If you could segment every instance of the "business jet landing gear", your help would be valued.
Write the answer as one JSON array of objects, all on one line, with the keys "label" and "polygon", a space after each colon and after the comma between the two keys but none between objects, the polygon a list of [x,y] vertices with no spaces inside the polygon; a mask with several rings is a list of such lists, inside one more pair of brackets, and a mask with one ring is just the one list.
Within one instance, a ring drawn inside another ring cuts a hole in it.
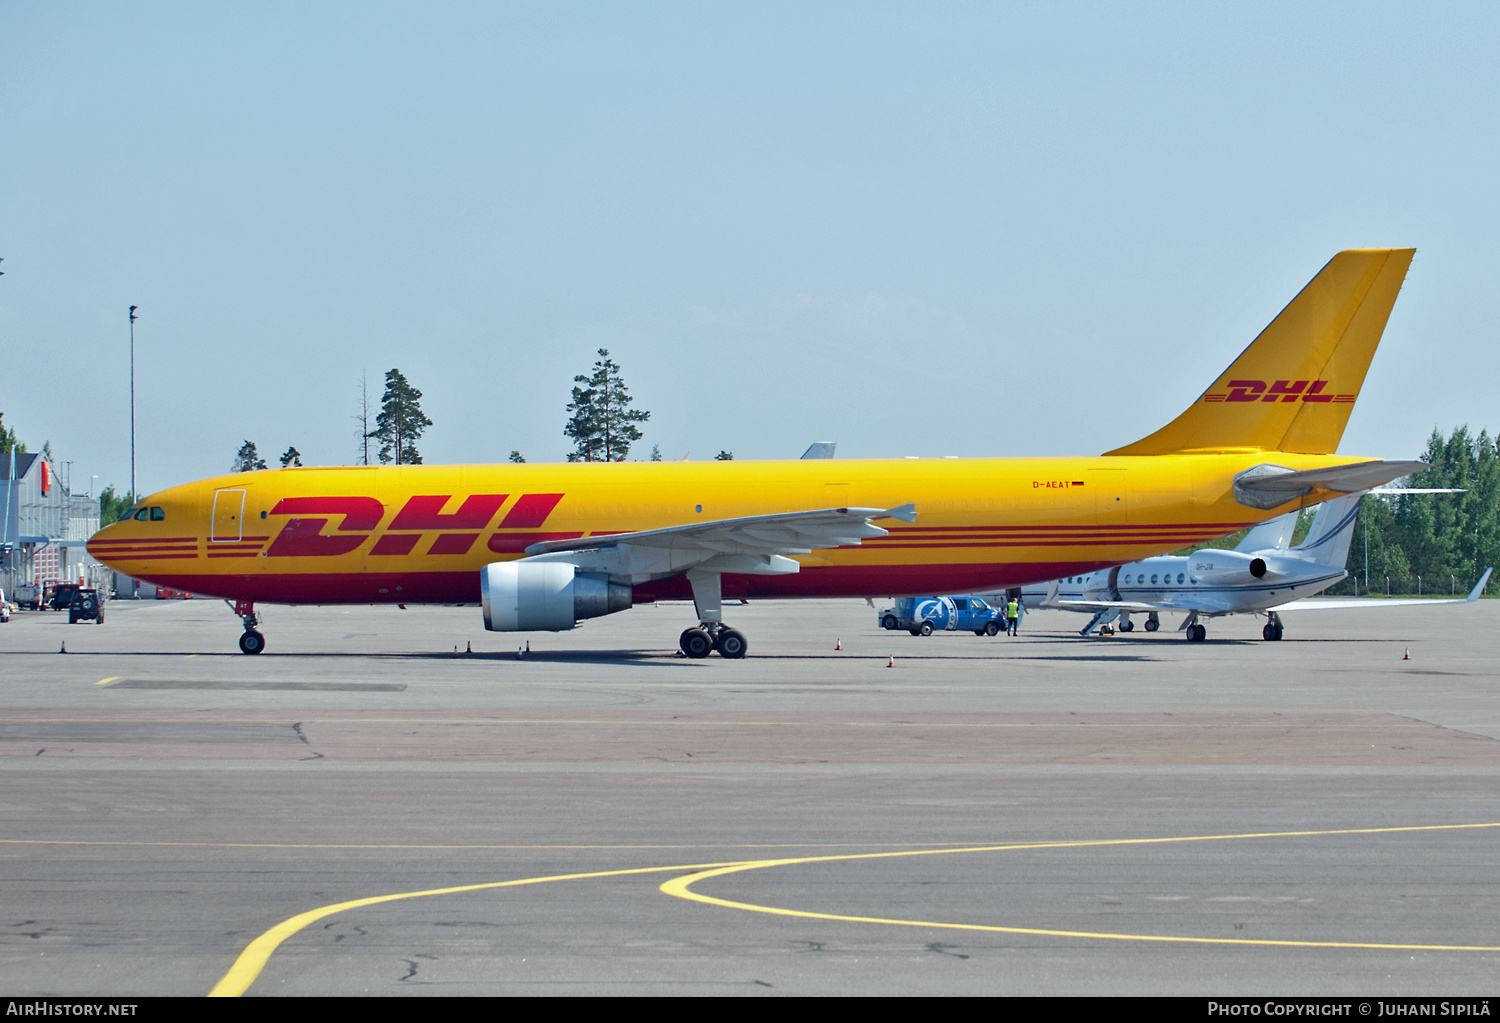
[{"label": "business jet landing gear", "polygon": [[1268,641],[1278,641],[1282,639],[1284,627],[1278,615],[1274,612],[1267,612],[1268,622],[1262,629],[1263,638]]},{"label": "business jet landing gear", "polygon": [[234,613],[241,618],[244,627],[244,631],[239,641],[240,650],[246,654],[258,654],[265,649],[265,637],[255,628],[260,622],[252,601],[238,601],[232,604],[226,599],[225,604],[231,606]]},{"label": "business jet landing gear", "polygon": [[681,635],[679,643],[681,651],[688,657],[697,659],[706,657],[716,649],[726,659],[740,659],[746,655],[748,644],[744,634],[722,623],[721,577],[719,573],[690,571],[687,576],[693,590],[695,607],[700,619],[700,626],[685,630]]},{"label": "business jet landing gear", "polygon": [[1160,621],[1157,612],[1149,612],[1144,627],[1145,631],[1150,632],[1158,631],[1160,627]]},{"label": "business jet landing gear", "polygon": [[1200,642],[1206,640],[1206,627],[1200,624],[1195,624],[1189,626],[1186,630],[1186,639],[1189,641],[1195,641]]}]

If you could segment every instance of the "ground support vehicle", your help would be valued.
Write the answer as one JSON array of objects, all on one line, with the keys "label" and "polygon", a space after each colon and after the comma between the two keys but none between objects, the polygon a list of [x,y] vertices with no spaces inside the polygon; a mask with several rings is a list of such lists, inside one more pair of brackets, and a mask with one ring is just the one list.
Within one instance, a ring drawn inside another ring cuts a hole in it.
[{"label": "ground support vehicle", "polygon": [[913,635],[930,635],[935,631],[972,631],[977,635],[996,636],[1005,628],[1006,621],[1003,612],[990,606],[981,598],[956,596],[935,596],[931,597],[901,598],[892,609],[881,612],[879,620],[882,627],[890,630],[905,629]]},{"label": "ground support vehicle", "polygon": [[104,621],[104,610],[103,601],[96,589],[73,586],[73,595],[69,610],[69,623],[75,624],[81,621],[93,621],[101,625]]},{"label": "ground support vehicle", "polygon": [[15,607],[30,610],[39,610],[41,605],[41,591],[39,586],[35,584],[22,583],[17,585],[11,596]]}]

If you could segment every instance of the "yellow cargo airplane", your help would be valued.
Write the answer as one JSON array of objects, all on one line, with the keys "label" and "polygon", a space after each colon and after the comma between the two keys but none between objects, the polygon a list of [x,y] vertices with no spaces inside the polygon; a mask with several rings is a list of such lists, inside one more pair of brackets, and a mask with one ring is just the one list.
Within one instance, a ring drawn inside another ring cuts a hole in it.
[{"label": "yellow cargo airplane", "polygon": [[1034,583],[1140,560],[1399,477],[1425,465],[1347,457],[1334,454],[1415,250],[1371,248],[1338,253],[1206,391],[1174,421],[1142,440],[1094,458],[897,459],[290,468],[221,476],[155,493],[89,540],[89,553],[122,573],[171,588],[226,598],[244,623],[241,650],[256,654],[264,648],[254,604],[479,603],[487,630],[569,630],[580,621],[658,599],[693,598],[699,624],[682,632],[680,647],[689,657],[744,657],[747,638],[723,623],[722,598],[886,596],[977,592]]}]

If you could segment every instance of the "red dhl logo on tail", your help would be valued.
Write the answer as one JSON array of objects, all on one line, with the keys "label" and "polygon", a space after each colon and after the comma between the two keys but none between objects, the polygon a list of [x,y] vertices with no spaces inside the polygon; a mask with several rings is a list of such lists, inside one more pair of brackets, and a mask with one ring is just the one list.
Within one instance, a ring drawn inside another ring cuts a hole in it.
[{"label": "red dhl logo on tail", "polygon": [[1203,402],[1272,402],[1351,403],[1355,400],[1356,394],[1334,394],[1324,393],[1328,384],[1327,380],[1306,381],[1275,380],[1268,389],[1266,381],[1258,380],[1236,379],[1228,381],[1228,392],[1210,392],[1203,397]]},{"label": "red dhl logo on tail", "polygon": [[[375,498],[358,496],[292,497],[280,500],[269,515],[292,515],[265,553],[269,557],[332,557],[352,553],[370,538],[384,516],[385,506]],[[417,495],[408,499],[370,550],[371,556],[404,556],[412,553],[425,532],[439,531],[425,553],[431,555],[466,555],[509,497],[505,494],[468,495],[454,512],[442,511],[453,495]],[[521,553],[529,545],[543,540],[579,537],[581,533],[537,533],[565,494],[525,494],[518,497],[487,542],[487,548],[494,553]],[[335,517],[340,521],[326,536],[325,529]],[[530,530],[526,532],[502,532],[507,529]]]}]

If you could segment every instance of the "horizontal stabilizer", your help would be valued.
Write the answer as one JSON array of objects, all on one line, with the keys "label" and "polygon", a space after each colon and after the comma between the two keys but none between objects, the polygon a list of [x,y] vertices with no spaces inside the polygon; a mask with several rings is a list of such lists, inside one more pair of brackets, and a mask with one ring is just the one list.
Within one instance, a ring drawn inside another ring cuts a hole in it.
[{"label": "horizontal stabilizer", "polygon": [[1431,468],[1429,464],[1422,462],[1376,460],[1300,471],[1294,471],[1281,466],[1262,464],[1246,470],[1234,478],[1235,499],[1244,506],[1265,509],[1274,508],[1318,489],[1344,493],[1366,490],[1406,475]]}]

